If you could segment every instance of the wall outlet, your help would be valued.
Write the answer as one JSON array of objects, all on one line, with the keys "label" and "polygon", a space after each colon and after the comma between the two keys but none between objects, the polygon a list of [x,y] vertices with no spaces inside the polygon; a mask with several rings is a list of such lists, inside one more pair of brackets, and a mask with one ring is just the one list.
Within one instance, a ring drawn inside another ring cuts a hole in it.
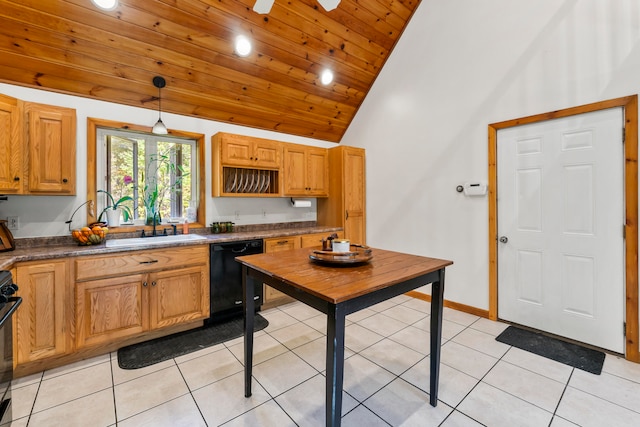
[{"label": "wall outlet", "polygon": [[265,209],[262,209],[262,217],[265,218],[266,218],[267,214]]},{"label": "wall outlet", "polygon": [[11,216],[7,217],[7,225],[10,230],[18,230],[20,227],[20,221],[18,216]]}]

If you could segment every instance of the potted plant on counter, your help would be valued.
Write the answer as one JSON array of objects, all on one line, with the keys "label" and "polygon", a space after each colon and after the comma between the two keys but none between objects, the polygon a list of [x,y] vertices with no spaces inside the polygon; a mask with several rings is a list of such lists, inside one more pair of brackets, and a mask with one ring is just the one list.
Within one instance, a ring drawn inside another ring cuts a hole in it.
[{"label": "potted plant on counter", "polygon": [[107,222],[110,227],[115,227],[120,225],[120,219],[122,215],[124,222],[128,222],[133,216],[129,207],[122,203],[129,201],[133,201],[133,198],[129,196],[122,196],[116,201],[110,193],[104,190],[98,190],[98,193],[105,193],[110,203],[103,209],[97,221],[101,221],[103,214],[106,214]]}]

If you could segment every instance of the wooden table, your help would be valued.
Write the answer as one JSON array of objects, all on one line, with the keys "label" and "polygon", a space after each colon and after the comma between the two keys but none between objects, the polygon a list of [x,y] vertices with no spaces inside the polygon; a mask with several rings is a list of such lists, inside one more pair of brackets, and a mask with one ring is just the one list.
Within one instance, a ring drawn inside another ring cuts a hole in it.
[{"label": "wooden table", "polygon": [[436,407],[438,388],[445,267],[451,265],[452,261],[430,258],[372,248],[373,259],[366,264],[346,266],[319,264],[309,259],[310,249],[304,248],[292,251],[242,256],[235,259],[243,264],[243,297],[245,320],[244,356],[245,360],[245,397],[251,396],[251,385],[253,360],[254,292],[253,279],[262,282],[322,312],[327,314],[326,379],[326,426],[340,427],[341,419],[344,359],[345,316],[432,282],[430,332],[430,404]]}]

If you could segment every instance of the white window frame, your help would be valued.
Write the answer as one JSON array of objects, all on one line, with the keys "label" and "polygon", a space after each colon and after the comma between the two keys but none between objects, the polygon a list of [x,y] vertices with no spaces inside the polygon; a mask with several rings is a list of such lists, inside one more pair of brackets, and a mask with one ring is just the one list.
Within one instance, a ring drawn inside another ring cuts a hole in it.
[{"label": "white window frame", "polygon": [[[200,202],[198,189],[199,181],[198,173],[202,173],[198,169],[198,157],[197,140],[190,138],[183,138],[167,135],[157,135],[152,133],[129,131],[106,127],[96,127],[96,152],[98,161],[96,163],[96,189],[106,189],[108,185],[107,170],[107,136],[114,135],[123,138],[145,139],[145,167],[150,155],[157,153],[157,147],[159,142],[172,142],[190,146],[191,156],[191,200],[196,212]],[[97,197],[96,212],[98,216],[106,206],[104,197]],[[133,222],[124,223],[123,225],[137,225],[136,222],[144,224],[144,218],[140,218]],[[184,216],[180,218],[181,223],[186,217],[186,206]],[[168,218],[162,218],[163,222],[167,222]],[[183,187],[182,192],[186,191]]]}]

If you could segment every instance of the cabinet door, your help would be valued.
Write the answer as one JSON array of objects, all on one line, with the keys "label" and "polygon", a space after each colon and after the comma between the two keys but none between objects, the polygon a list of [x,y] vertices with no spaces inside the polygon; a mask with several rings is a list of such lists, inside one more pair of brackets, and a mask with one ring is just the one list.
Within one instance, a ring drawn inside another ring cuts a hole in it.
[{"label": "cabinet door", "polygon": [[65,303],[69,300],[67,293],[68,265],[66,261],[19,264],[16,270],[16,282],[19,287],[18,295],[23,298],[23,303],[18,307],[15,322],[16,363],[20,364],[67,353],[72,349],[71,337],[69,329],[69,311]]},{"label": "cabinet door", "polygon": [[258,139],[254,141],[253,154],[254,165],[258,167],[275,168],[279,168],[281,163],[281,156],[282,148],[281,144],[275,141]]},{"label": "cabinet door", "polygon": [[145,332],[149,329],[148,294],[146,289],[149,285],[143,273],[120,277],[76,283],[76,340],[78,348],[110,343],[114,340]]},{"label": "cabinet door", "polygon": [[328,155],[326,149],[307,148],[307,195],[319,197],[328,195],[329,178],[328,167]]},{"label": "cabinet door", "polygon": [[25,109],[28,119],[28,192],[71,195],[75,193],[75,175],[76,123],[75,110],[71,109],[30,103],[25,103]]},{"label": "cabinet door", "polygon": [[307,173],[307,160],[306,151],[303,146],[289,145],[284,148],[284,195],[289,196],[303,196],[307,195],[307,181],[306,177]]},{"label": "cabinet door", "polygon": [[344,227],[345,237],[354,243],[366,244],[365,213],[365,160],[363,150],[344,150],[344,169],[342,173],[344,177],[343,192],[345,211],[345,218]]},{"label": "cabinet door", "polygon": [[225,135],[221,137],[220,146],[220,151],[221,161],[223,165],[242,166],[251,166],[253,163],[253,146],[251,141],[248,137],[244,137],[239,135]]},{"label": "cabinet door", "polygon": [[[326,232],[324,233],[317,233],[302,235],[300,236],[301,244],[300,246],[301,248],[322,246],[322,240],[330,236],[333,232]],[[335,232],[341,240],[343,237],[343,232],[339,231],[340,232]]]},{"label": "cabinet door", "polygon": [[22,192],[22,182],[23,168],[22,155],[23,135],[22,114],[21,101],[0,94],[0,159],[4,159],[0,163],[0,193],[18,194]]},{"label": "cabinet door", "polygon": [[[284,238],[264,239],[264,253],[271,253],[296,249],[300,248],[300,236],[293,236],[288,238]],[[291,298],[277,290],[265,284],[264,287],[264,304],[269,303],[273,305],[291,300]]]},{"label": "cabinet door", "polygon": [[150,298],[150,329],[152,330],[187,322],[208,318],[210,306],[209,301],[209,283],[207,279],[208,274],[206,265],[188,268],[171,270],[149,274]]}]

